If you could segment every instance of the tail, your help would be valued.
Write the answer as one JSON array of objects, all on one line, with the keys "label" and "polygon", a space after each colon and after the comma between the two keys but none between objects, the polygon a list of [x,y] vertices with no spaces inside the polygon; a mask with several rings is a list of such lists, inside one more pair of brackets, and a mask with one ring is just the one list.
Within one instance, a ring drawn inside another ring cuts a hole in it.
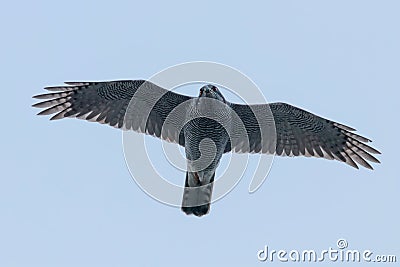
[{"label": "tail", "polygon": [[182,205],[182,211],[188,215],[192,214],[199,217],[204,215],[209,212],[215,174],[215,172],[213,172],[209,183],[202,184],[197,173],[195,172],[186,172],[185,189],[184,189]]}]

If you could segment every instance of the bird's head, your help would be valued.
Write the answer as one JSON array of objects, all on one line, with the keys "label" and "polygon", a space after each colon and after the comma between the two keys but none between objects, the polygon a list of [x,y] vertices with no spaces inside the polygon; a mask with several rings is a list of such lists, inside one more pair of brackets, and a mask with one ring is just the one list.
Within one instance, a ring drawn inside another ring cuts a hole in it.
[{"label": "bird's head", "polygon": [[220,91],[216,86],[209,84],[206,85],[200,88],[199,97],[207,97],[211,98],[216,99],[225,103],[226,103],[226,101],[224,97]]}]

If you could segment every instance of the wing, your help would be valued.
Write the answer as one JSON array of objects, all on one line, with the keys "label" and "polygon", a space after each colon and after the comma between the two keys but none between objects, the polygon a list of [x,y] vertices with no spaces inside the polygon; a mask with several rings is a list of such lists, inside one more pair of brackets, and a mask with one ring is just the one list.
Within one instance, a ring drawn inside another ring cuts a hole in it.
[{"label": "wing", "polygon": [[[247,132],[249,143],[247,149],[242,147],[240,141],[237,146],[228,147],[228,150],[232,150],[236,152],[265,153],[275,152],[279,156],[308,156],[319,157],[338,160],[346,163],[353,167],[358,168],[358,164],[370,169],[374,169],[367,161],[378,163],[380,161],[370,154],[380,154],[379,151],[365,144],[372,141],[354,133],[355,129],[323,118],[301,109],[285,103],[273,103],[262,105],[249,105],[231,104],[231,107],[242,120]],[[260,127],[259,125],[271,120],[272,115],[276,131],[276,142],[272,150],[268,140],[270,138],[261,138]],[[262,117],[262,120],[257,120],[255,115],[261,110],[270,110],[270,117]],[[267,141],[260,141],[266,139]]]},{"label": "wing", "polygon": [[[73,117],[108,124],[113,127],[140,132],[155,136],[167,141],[177,143],[183,146],[184,142],[183,135],[179,129],[173,125],[169,125],[161,130],[169,113],[180,104],[192,98],[191,97],[178,94],[160,87],[152,83],[142,80],[128,80],[126,81],[92,82],[66,82],[67,86],[45,87],[46,90],[52,91],[52,93],[36,95],[34,98],[39,99],[45,99],[45,101],[34,104],[33,107],[44,108],[38,115],[47,115],[56,113],[51,120]],[[185,116],[182,112],[176,116]],[[179,120],[184,118],[175,118]]]}]

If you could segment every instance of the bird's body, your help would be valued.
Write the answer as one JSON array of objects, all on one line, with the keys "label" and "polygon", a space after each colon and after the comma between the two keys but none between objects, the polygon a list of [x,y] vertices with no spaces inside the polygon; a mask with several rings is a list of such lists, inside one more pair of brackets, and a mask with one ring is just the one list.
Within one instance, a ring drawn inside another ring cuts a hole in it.
[{"label": "bird's body", "polygon": [[[141,80],[128,81],[94,82],[77,82],[67,83],[68,86],[46,87],[51,93],[38,95],[33,97],[46,100],[32,106],[45,109],[38,114],[45,115],[56,113],[51,119],[59,119],[67,117],[75,117],[107,124],[119,128],[148,134],[185,147],[187,166],[186,178],[182,204],[182,210],[187,214],[201,216],[209,212],[215,171],[223,154],[228,152],[245,153],[266,153],[284,156],[312,156],[341,161],[357,169],[359,165],[372,169],[368,161],[378,163],[380,162],[372,155],[381,153],[367,144],[370,140],[355,133],[353,128],[318,116],[285,103],[278,103],[251,105],[228,103],[216,86],[208,85],[201,88],[199,96],[194,98],[166,90],[152,83]],[[235,136],[240,123],[243,127],[244,135]],[[276,141],[270,134],[271,127],[276,137]]]},{"label": "bird's body", "polygon": [[[224,152],[229,139],[228,131],[231,132],[230,115],[231,110],[223,98],[219,99],[212,94],[217,94],[218,90],[215,86],[205,86],[200,90],[203,90],[198,99],[192,102],[187,112],[186,123],[183,129],[185,138],[185,150],[187,161],[187,169],[184,194],[182,204],[182,209],[185,213],[200,216],[206,214],[209,210],[213,186],[213,182],[215,177],[215,171]],[[225,122],[224,124],[219,122]]]}]

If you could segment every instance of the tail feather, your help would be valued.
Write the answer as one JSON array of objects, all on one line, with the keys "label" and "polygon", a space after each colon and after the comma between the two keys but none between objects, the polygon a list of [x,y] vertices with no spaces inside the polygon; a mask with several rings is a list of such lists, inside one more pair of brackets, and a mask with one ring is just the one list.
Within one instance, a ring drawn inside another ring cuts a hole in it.
[{"label": "tail feather", "polygon": [[183,195],[182,207],[182,211],[189,215],[202,216],[208,213],[210,209],[210,205],[212,193],[214,179],[215,175],[215,172],[213,173],[211,178],[210,183],[202,184],[197,174],[198,173],[194,173],[188,172],[186,174],[185,187]]}]

